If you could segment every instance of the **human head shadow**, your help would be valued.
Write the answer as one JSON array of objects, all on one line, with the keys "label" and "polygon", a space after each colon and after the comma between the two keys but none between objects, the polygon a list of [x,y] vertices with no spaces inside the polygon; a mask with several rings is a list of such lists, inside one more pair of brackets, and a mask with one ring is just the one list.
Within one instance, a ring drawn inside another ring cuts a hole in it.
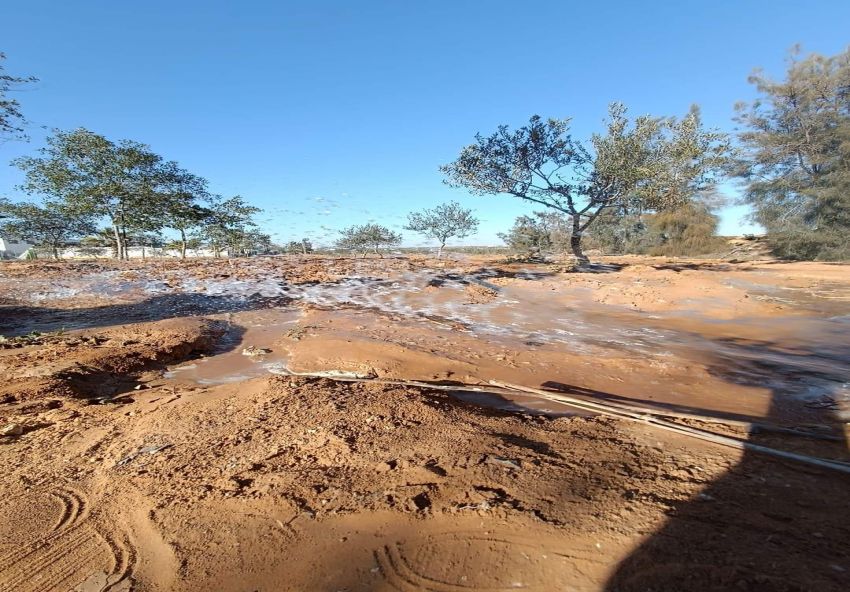
[{"label": "human head shadow", "polygon": [[[708,485],[694,498],[675,503],[669,510],[667,522],[617,566],[604,588],[610,592],[743,589],[765,591],[850,590],[850,567],[847,562],[850,521],[846,520],[846,508],[850,506],[850,476],[800,463],[789,463],[753,450],[745,450],[732,469]],[[724,354],[709,364],[709,372],[733,383],[770,388],[771,400],[764,420],[780,422],[795,413],[802,420],[841,425],[826,409],[814,414],[806,412],[799,397],[817,387],[824,396],[836,395],[848,378],[848,357],[835,351],[800,350],[790,353],[776,343],[724,340]],[[847,441],[838,444],[805,442],[804,452],[847,459]],[[762,443],[752,432],[748,440]],[[812,363],[827,359],[829,364]]]}]

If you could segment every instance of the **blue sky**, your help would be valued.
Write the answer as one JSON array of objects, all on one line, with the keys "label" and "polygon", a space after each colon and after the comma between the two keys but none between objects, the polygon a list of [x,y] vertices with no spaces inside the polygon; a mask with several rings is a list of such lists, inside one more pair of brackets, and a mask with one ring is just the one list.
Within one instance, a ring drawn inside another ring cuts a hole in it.
[{"label": "blue sky", "polygon": [[[573,134],[583,139],[600,128],[609,101],[624,101],[633,113],[682,114],[695,102],[701,105],[706,124],[731,130],[734,102],[754,97],[746,77],[757,65],[781,77],[786,50],[796,42],[813,52],[836,53],[850,43],[850,2],[766,0],[567,2],[481,0],[245,2],[151,0],[144,2],[31,0],[5,3],[0,51],[6,52],[8,72],[38,76],[42,82],[16,96],[34,126],[69,128],[83,126],[114,139],[128,138],[148,143],[159,153],[208,178],[214,192],[242,195],[266,210],[262,223],[279,241],[308,236],[318,243],[332,241],[335,229],[372,219],[399,228],[409,210],[455,199],[476,210],[482,220],[481,232],[467,244],[498,244],[495,234],[531,208],[509,197],[476,197],[444,185],[437,166],[452,160],[476,132],[490,132],[499,124],[521,125],[531,114],[573,118]],[[31,143],[0,144],[0,192],[14,197],[20,174],[5,163],[42,145],[45,131],[33,126]],[[747,231],[743,207],[723,211],[722,233]],[[407,244],[423,244],[413,234]]]}]

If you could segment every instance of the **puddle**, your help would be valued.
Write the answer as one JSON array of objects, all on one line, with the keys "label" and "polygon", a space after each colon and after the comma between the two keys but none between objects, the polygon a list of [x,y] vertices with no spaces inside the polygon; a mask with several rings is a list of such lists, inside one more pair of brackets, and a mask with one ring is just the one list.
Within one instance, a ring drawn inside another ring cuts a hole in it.
[{"label": "puddle", "polygon": [[[302,314],[298,309],[277,308],[242,313],[231,316],[232,329],[221,338],[217,349],[211,355],[186,363],[170,367],[164,375],[165,378],[192,382],[203,385],[211,385],[237,382],[272,373],[280,373],[286,364],[286,357],[277,343],[285,334],[296,326]],[[242,351],[252,346],[256,349],[266,349],[268,353],[256,355],[246,355]]]}]

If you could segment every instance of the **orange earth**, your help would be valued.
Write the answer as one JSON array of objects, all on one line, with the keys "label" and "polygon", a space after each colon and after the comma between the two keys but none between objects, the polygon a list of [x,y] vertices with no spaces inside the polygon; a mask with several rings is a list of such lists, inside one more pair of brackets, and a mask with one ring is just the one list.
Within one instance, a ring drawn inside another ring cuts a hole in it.
[{"label": "orange earth", "polygon": [[374,259],[272,257],[234,260],[3,262],[0,271],[0,591],[104,590],[385,590],[455,592],[510,590],[850,590],[850,474],[700,440],[643,423],[589,413],[532,393],[485,392],[496,380],[602,402],[695,416],[672,421],[777,449],[848,463],[847,426],[850,409],[850,266],[837,264],[671,259],[636,257],[604,258],[594,272],[574,272],[562,264],[511,263],[476,256],[439,261],[417,257]]}]

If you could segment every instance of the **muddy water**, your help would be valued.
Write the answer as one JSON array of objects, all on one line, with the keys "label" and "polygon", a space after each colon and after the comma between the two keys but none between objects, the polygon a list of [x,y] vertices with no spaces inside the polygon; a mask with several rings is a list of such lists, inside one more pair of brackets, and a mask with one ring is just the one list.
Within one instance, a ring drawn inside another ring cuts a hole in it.
[{"label": "muddy water", "polygon": [[[538,286],[547,276],[533,269],[513,271],[508,285],[498,285],[499,270],[484,268],[471,275],[433,270],[397,272],[390,277],[367,275],[314,284],[290,284],[274,274],[260,273],[250,281],[224,277],[198,278],[178,269],[162,277],[141,277],[110,271],[59,280],[34,278],[0,282],[3,297],[44,311],[55,305],[65,328],[97,326],[111,321],[109,309],[115,308],[113,322],[128,322],[194,314],[219,314],[228,310],[235,329],[223,339],[219,354],[169,370],[172,378],[206,384],[236,381],[280,370],[287,362],[275,342],[298,322],[297,304],[333,310],[348,309],[371,311],[390,319],[402,319],[465,334],[521,352],[537,347],[595,358],[626,358],[659,368],[673,360],[695,361],[732,383],[769,388],[779,396],[813,401],[850,400],[850,308],[845,284],[774,286],[771,274],[750,273],[746,278],[724,279],[729,288],[744,290],[755,299],[782,303],[795,309],[795,314],[779,318],[770,316],[719,320],[702,311],[718,304],[689,298],[674,311],[650,314],[594,302],[589,288],[561,285],[544,290]],[[64,303],[77,301],[106,303],[87,318],[85,311],[63,310]],[[246,356],[241,351],[248,346],[271,349],[269,354]]]},{"label": "muddy water", "polygon": [[275,308],[258,311],[252,311],[227,316],[232,324],[231,330],[222,337],[218,345],[218,350],[208,356],[169,368],[165,374],[167,378],[207,385],[237,382],[271,373],[285,373],[286,359],[283,351],[277,344],[281,337],[296,326],[302,315],[298,309]]}]

